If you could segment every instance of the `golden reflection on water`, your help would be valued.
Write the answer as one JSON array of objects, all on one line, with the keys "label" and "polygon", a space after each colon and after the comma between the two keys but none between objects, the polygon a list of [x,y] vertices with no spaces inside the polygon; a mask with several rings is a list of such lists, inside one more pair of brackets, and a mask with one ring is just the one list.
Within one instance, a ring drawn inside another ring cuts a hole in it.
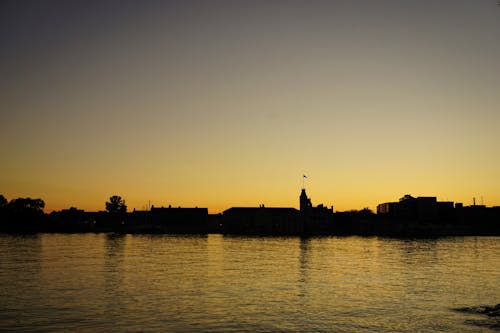
[{"label": "golden reflection on water", "polygon": [[224,332],[247,331],[337,331],[342,332],[431,331],[435,330],[473,332],[478,328],[467,324],[465,314],[453,312],[452,308],[482,304],[496,304],[500,298],[499,238],[455,238],[416,240],[350,237],[303,238],[243,237],[215,235],[200,236],[86,234],[82,235],[41,235],[28,238],[0,236],[0,284],[13,287],[1,289],[0,330],[13,327],[15,331],[64,331],[68,329],[82,331],[201,331]]}]

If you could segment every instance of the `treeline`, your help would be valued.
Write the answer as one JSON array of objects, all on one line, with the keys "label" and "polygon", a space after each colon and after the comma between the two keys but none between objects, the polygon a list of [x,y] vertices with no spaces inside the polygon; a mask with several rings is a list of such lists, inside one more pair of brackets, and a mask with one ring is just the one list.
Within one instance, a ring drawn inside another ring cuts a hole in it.
[{"label": "treeline", "polygon": [[13,199],[9,201],[2,195],[0,195],[0,209],[1,227],[3,230],[18,229],[33,229],[37,227],[39,223],[43,223],[45,219],[45,215],[43,210],[45,206],[45,202],[41,199],[21,198]]},{"label": "treeline", "polygon": [[18,198],[8,201],[5,196],[0,194],[0,232],[28,233],[35,232],[99,232],[116,231],[123,229],[127,216],[127,207],[124,200],[119,196],[112,196],[105,204],[105,211],[93,212],[88,212],[74,207],[53,212],[49,214],[44,213],[45,201],[39,198],[34,199],[30,198]]}]

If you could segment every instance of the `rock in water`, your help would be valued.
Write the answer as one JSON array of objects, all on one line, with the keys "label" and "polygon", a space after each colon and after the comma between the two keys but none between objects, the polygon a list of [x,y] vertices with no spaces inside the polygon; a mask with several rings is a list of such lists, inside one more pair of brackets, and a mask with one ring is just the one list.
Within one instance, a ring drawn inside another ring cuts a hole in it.
[{"label": "rock in water", "polygon": [[500,303],[490,308],[488,308],[486,312],[484,313],[491,317],[500,317]]},{"label": "rock in water", "polygon": [[471,324],[479,326],[488,327],[494,329],[500,329],[500,304],[492,306],[484,305],[469,307],[457,308],[453,310],[466,313],[486,315],[489,319],[479,320],[467,320],[464,322]]}]

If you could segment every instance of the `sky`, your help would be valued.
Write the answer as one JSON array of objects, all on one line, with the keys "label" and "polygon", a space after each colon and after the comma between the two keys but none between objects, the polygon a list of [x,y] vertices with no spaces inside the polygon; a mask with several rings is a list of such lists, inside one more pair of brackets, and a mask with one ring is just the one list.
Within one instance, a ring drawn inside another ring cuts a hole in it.
[{"label": "sky", "polygon": [[5,1],[0,1],[0,191],[6,198],[28,197],[45,199],[47,212],[72,207],[93,211],[103,210],[110,195],[122,195],[130,210],[156,206],[207,207],[213,214],[234,206],[275,206],[298,207],[302,180],[314,205],[322,203],[339,211],[375,207],[379,203],[398,200],[404,193],[472,204],[472,198],[489,206],[500,205],[500,8],[494,0],[456,0],[206,1]]}]

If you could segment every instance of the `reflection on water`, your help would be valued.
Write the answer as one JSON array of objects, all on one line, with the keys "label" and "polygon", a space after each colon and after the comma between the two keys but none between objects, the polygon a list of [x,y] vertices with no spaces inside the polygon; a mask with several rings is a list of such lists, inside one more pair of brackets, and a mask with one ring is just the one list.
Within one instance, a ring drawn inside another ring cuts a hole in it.
[{"label": "reflection on water", "polygon": [[449,331],[476,332],[478,327],[471,324],[477,318],[472,314],[458,312],[451,309],[482,304],[496,304],[500,302],[500,264],[500,238],[451,238],[427,240],[406,240],[356,237],[290,238],[229,237],[220,235],[196,236],[86,234],[78,235],[48,235],[26,236],[0,236],[0,331],[75,331],[222,332],[260,332],[279,331],[302,332],[356,332]]}]

